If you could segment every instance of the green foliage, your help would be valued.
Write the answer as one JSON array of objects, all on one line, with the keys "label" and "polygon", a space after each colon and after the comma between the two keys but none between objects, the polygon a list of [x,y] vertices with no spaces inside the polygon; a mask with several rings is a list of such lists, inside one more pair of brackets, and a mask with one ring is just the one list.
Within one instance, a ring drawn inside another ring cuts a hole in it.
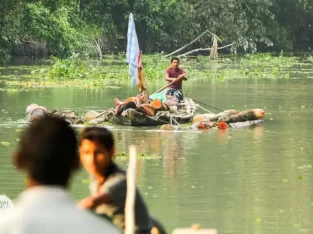
[{"label": "green foliage", "polygon": [[86,43],[86,36],[79,32],[78,28],[75,28],[71,22],[71,17],[76,18],[74,19],[79,20],[78,18],[73,16],[75,13],[74,9],[69,7],[61,6],[52,12],[40,2],[36,3],[32,3],[25,6],[25,11],[23,21],[27,27],[29,35],[36,38],[38,40],[45,40],[47,43],[47,49],[53,54],[60,56],[70,56],[74,52],[82,47]]},{"label": "green foliage", "polygon": [[[209,3],[205,0],[155,0],[146,1],[138,0],[123,0],[119,1],[111,0],[80,0],[76,1],[60,0],[40,0],[36,1],[26,0],[3,0],[1,5],[2,9],[0,16],[0,55],[11,54],[18,47],[19,51],[24,49],[26,54],[31,53],[25,49],[30,44],[32,49],[44,47],[46,53],[59,57],[68,57],[78,52],[86,56],[113,52],[118,53],[126,50],[126,38],[129,12],[134,13],[136,28],[140,46],[144,53],[159,53],[163,51],[170,52],[188,43],[201,34],[205,30],[215,33],[222,41],[222,45],[233,43],[235,44],[226,50],[237,53],[247,53],[259,51],[288,51],[299,48],[304,50],[312,46],[313,36],[313,0],[237,0],[225,0],[213,1]],[[205,36],[186,49],[210,47],[212,43],[212,36]]]},{"label": "green foliage", "polygon": [[[2,50],[5,49],[10,50],[15,46],[22,46],[26,43],[33,43],[35,46],[39,42],[44,43],[48,52],[59,57],[69,56],[73,53],[83,48],[90,43],[88,31],[81,31],[81,28],[88,28],[87,23],[81,20],[77,11],[75,5],[65,5],[65,1],[58,1],[57,7],[54,7],[55,3],[52,1],[38,1],[33,3],[22,2],[18,4],[4,17],[3,22],[4,26],[0,32],[3,43]],[[50,3],[50,5],[45,5],[44,3]]]},{"label": "green foliage", "polygon": [[78,58],[78,54],[73,54],[73,55],[66,59],[61,60],[55,57],[52,58],[52,59],[54,63],[48,70],[48,74],[51,79],[56,79],[54,78],[61,79],[71,79],[80,78],[84,77],[86,70],[85,68],[82,60]]},{"label": "green foliage", "polygon": [[[130,83],[127,64],[122,61],[126,58],[124,54],[117,56],[106,56],[103,61],[95,60],[84,61],[79,58],[78,54],[74,54],[67,59],[63,59],[53,58],[53,63],[50,65],[34,66],[30,75],[24,75],[28,69],[22,67],[17,75],[5,76],[0,76],[3,81],[0,90],[17,91],[25,91],[36,88],[61,86],[82,87],[95,88],[104,86],[116,89],[120,88],[120,83]],[[218,62],[210,60],[208,56],[201,56],[186,60],[182,58],[182,65],[189,71],[188,78],[191,80],[212,80],[221,81],[239,78],[257,78],[286,79],[290,78],[291,68],[299,63],[296,57],[287,57],[282,53],[278,56],[274,56],[268,53],[264,54],[255,53],[243,56],[221,57]],[[144,67],[148,83],[155,81],[160,81],[164,82],[164,70],[169,64],[168,59],[160,59],[161,54],[143,55]],[[5,70],[15,71],[9,67]]]}]

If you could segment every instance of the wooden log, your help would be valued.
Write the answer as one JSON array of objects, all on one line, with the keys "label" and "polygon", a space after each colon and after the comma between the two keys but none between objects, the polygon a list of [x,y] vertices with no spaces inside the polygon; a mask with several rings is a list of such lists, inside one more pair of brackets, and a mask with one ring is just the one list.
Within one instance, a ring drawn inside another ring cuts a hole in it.
[{"label": "wooden log", "polygon": [[99,113],[95,111],[88,111],[84,116],[84,118],[88,121],[92,121],[90,120],[94,119],[99,116]]},{"label": "wooden log", "polygon": [[218,116],[221,116],[227,114],[231,115],[239,113],[237,112],[239,111],[232,109],[228,109],[230,110],[224,110],[224,111],[219,113]]},{"label": "wooden log", "polygon": [[233,123],[240,122],[251,121],[259,119],[264,117],[264,110],[260,109],[248,109],[235,114],[226,114],[222,116],[221,121],[223,121],[227,123]]},{"label": "wooden log", "polygon": [[153,107],[157,110],[160,110],[162,107],[162,103],[160,99],[155,99],[150,103],[152,107]]}]

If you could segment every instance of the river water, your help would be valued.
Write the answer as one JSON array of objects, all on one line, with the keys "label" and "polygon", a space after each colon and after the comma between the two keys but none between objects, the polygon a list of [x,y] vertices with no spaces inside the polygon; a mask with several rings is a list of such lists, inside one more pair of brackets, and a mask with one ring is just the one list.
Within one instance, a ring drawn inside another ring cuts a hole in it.
[{"label": "river water", "polygon": [[[169,232],[178,227],[187,227],[197,222],[203,227],[217,228],[220,233],[230,234],[239,233],[282,233],[286,234],[297,233],[313,233],[313,163],[312,124],[313,94],[311,89],[313,81],[308,74],[294,72],[289,79],[237,79],[221,82],[205,82],[189,81],[184,84],[185,93],[196,100],[220,109],[234,108],[240,110],[252,108],[263,108],[266,114],[265,123],[254,128],[220,130],[159,132],[157,128],[110,126],[116,137],[118,152],[128,152],[128,144],[136,144],[138,152],[149,156],[138,160],[138,186],[146,201],[152,214],[162,221]],[[24,92],[0,92],[0,142],[9,142],[11,145],[0,145],[0,194],[5,194],[14,200],[24,188],[23,174],[15,170],[11,163],[11,154],[15,148],[21,130],[25,124],[25,109],[28,104],[35,103],[51,108],[63,109],[68,108],[81,113],[90,110],[103,110],[112,106],[114,97],[125,98],[136,93],[136,89],[125,83],[120,89],[105,88],[92,89],[78,88],[45,88]],[[82,169],[74,178],[71,190],[77,200],[88,195],[87,173]],[[163,83],[150,85],[150,90],[157,90]],[[117,160],[123,168],[127,167],[127,160]],[[213,111],[215,110],[203,105],[203,107]]]}]

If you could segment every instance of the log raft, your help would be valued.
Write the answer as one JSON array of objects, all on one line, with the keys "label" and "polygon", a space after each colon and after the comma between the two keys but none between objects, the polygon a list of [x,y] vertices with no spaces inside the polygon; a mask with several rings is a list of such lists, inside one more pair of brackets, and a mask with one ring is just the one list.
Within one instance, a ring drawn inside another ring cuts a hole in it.
[{"label": "log raft", "polygon": [[173,128],[168,128],[168,125],[175,125],[179,127],[181,124],[192,123],[190,129],[209,129],[217,126],[219,129],[248,127],[262,123],[265,115],[264,110],[260,109],[250,109],[242,111],[238,111],[233,109],[226,110],[216,114],[214,113],[210,113],[198,114],[198,105],[191,98],[185,97],[183,101],[177,106],[169,106],[155,102],[153,106],[148,107],[156,110],[155,115],[151,116],[130,108],[123,111],[121,115],[116,116],[114,107],[101,112],[92,110],[80,116],[77,112],[70,110],[65,110],[47,109],[46,107],[35,104],[29,105],[26,109],[26,115],[29,122],[35,121],[37,119],[46,115],[52,115],[59,116],[66,119],[71,125],[99,125],[109,123],[120,125],[135,126],[153,126],[162,125],[160,129],[171,129]]}]

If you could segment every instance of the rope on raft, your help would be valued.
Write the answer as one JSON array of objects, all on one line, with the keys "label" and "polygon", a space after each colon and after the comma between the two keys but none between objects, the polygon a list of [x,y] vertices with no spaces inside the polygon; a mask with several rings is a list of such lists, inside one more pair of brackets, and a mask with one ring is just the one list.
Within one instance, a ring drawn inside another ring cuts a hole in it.
[{"label": "rope on raft", "polygon": [[[169,114],[170,119],[174,121],[179,127],[181,125],[170,115]],[[172,125],[172,124],[171,123],[171,125]]]},{"label": "rope on raft", "polygon": [[197,107],[198,107],[210,113],[214,114],[216,114],[206,109],[198,104],[197,103]]}]

